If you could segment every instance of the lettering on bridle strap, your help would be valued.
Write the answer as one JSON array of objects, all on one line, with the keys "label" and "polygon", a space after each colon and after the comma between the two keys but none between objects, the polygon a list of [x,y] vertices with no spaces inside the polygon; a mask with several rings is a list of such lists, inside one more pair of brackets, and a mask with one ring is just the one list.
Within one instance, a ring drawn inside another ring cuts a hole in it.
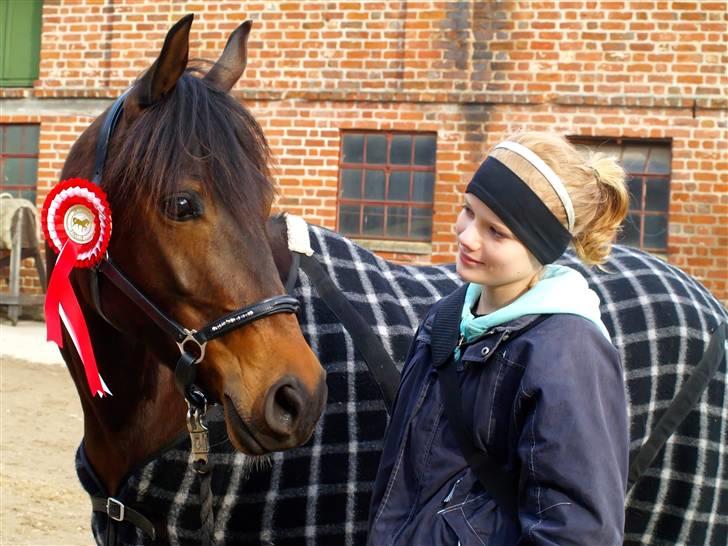
[{"label": "lettering on bridle strap", "polygon": [[236,323],[250,317],[255,313],[251,310],[235,317],[229,318],[221,322],[210,327],[211,332],[216,332],[224,326]]}]

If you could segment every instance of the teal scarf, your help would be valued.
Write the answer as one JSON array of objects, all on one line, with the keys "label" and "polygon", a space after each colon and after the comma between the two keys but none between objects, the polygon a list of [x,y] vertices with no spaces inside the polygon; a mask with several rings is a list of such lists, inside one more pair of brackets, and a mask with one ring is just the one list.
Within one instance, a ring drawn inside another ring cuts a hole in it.
[{"label": "teal scarf", "polygon": [[[511,303],[491,313],[481,316],[474,316],[472,312],[476,305],[482,292],[482,286],[472,283],[468,286],[461,316],[460,331],[464,341],[468,343],[478,338],[491,328],[511,321],[525,315],[536,314],[572,314],[581,316],[594,323],[609,341],[610,336],[602,321],[599,308],[600,302],[596,293],[589,288],[585,278],[577,271],[568,267],[552,264],[545,267],[541,278],[534,286]],[[455,358],[459,358],[459,349],[456,347]]]}]

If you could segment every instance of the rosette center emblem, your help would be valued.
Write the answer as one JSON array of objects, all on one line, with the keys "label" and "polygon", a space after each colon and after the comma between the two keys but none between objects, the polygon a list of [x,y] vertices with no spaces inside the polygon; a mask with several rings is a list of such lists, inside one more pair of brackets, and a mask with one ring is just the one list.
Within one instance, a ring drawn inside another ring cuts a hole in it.
[{"label": "rosette center emblem", "polygon": [[66,233],[70,239],[79,244],[85,244],[92,240],[95,230],[95,220],[93,212],[87,207],[83,205],[74,205],[67,210],[64,219],[64,225]]}]

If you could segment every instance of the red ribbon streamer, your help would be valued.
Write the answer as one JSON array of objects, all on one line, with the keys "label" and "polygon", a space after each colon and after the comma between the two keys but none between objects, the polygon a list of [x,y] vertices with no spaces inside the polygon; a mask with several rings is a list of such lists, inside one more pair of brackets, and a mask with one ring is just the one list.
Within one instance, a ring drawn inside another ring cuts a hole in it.
[{"label": "red ribbon streamer", "polygon": [[106,390],[103,385],[98,370],[86,322],[72,287],[69,276],[75,265],[81,245],[68,238],[63,246],[57,260],[49,282],[45,303],[45,311],[47,327],[47,339],[57,344],[60,348],[64,347],[61,326],[61,311],[65,314],[66,320],[65,324],[80,356],[84,367],[87,381],[92,394],[103,397]]}]

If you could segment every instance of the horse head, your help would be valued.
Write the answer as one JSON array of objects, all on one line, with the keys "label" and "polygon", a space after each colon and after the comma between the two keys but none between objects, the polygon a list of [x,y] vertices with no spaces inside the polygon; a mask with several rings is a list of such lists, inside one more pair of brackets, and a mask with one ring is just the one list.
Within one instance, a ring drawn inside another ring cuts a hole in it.
[{"label": "horse head", "polygon": [[[268,176],[269,151],[261,129],[249,112],[228,94],[245,69],[250,21],[246,21],[232,33],[220,58],[202,78],[188,67],[189,33],[193,18],[190,14],[170,28],[158,58],[126,94],[117,122],[110,135],[100,184],[107,194],[114,222],[108,257],[145,298],[178,325],[199,330],[220,317],[236,320],[235,311],[283,293],[265,228],[275,191]],[[85,415],[85,446],[94,465],[110,484],[118,483],[119,474],[163,446],[184,427],[184,403],[172,386],[172,371],[181,349],[125,292],[95,273],[76,269],[72,279],[85,314],[101,374],[114,396],[102,399],[90,398],[75,351],[63,350],[81,397]],[[234,446],[247,454],[259,455],[300,445],[310,437],[326,399],[325,372],[303,338],[295,315],[289,312],[274,313],[206,342],[203,359],[197,365],[195,381],[207,398],[224,406],[227,433]],[[79,137],[65,163],[62,178],[83,177],[90,179],[98,159],[97,147],[108,110]],[[123,452],[123,462],[109,469],[109,449]]]}]

